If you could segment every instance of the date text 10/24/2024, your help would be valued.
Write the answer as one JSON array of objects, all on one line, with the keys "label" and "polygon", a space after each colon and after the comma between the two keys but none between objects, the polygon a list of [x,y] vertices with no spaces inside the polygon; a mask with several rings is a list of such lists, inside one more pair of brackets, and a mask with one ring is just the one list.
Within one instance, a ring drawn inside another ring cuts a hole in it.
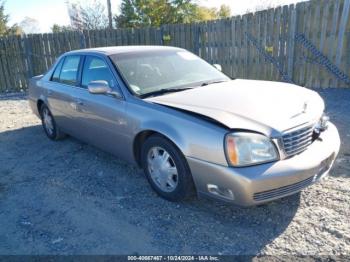
[{"label": "date text 10/24/2024", "polygon": [[217,256],[209,256],[203,255],[205,256],[128,256],[128,261],[220,261],[219,257]]}]

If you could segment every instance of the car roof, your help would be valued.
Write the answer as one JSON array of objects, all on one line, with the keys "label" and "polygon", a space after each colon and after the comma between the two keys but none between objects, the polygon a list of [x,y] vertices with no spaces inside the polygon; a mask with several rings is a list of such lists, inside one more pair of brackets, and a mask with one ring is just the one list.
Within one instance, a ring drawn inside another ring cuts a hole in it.
[{"label": "car roof", "polygon": [[144,51],[151,51],[172,50],[183,50],[180,48],[168,46],[110,46],[108,47],[104,47],[92,48],[76,50],[67,52],[66,54],[70,54],[69,55],[82,53],[86,54],[91,53],[97,53],[107,55],[111,55],[123,53],[130,53]]}]

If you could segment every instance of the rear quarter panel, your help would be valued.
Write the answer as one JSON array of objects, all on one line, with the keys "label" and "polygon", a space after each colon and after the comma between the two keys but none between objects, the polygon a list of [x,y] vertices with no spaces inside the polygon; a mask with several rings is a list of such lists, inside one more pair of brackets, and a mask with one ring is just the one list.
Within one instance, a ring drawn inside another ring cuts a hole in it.
[{"label": "rear quarter panel", "polygon": [[34,114],[40,117],[40,113],[39,113],[37,105],[39,100],[43,100],[45,103],[46,99],[46,94],[45,89],[42,82],[43,75],[39,75],[34,77],[29,80],[28,95],[28,101],[31,108]]},{"label": "rear quarter panel", "polygon": [[56,65],[61,58],[60,56],[47,72],[41,75],[35,76],[30,79],[29,78],[28,93],[28,98],[29,104],[34,114],[36,114],[39,118],[40,116],[37,106],[38,101],[41,100],[45,102],[47,105],[47,92],[45,86],[45,82],[47,82],[50,78]]}]

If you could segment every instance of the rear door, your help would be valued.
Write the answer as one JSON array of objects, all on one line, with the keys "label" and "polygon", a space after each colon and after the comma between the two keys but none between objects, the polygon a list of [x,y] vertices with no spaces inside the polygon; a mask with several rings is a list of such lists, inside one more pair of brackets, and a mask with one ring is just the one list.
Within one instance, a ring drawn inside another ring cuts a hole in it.
[{"label": "rear door", "polygon": [[72,96],[73,89],[79,85],[79,76],[80,68],[82,65],[83,60],[81,55],[69,55],[62,58],[57,65],[47,87],[47,96],[48,102],[50,109],[54,116],[57,123],[60,128],[69,133],[76,133],[75,120],[76,114],[75,112],[76,104]]}]

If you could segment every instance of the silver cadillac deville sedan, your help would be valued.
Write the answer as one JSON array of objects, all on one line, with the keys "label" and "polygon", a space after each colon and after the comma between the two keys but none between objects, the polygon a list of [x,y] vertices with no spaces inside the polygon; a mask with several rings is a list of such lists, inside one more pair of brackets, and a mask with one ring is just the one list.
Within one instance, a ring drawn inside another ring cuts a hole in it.
[{"label": "silver cadillac deville sedan", "polygon": [[186,50],[173,47],[130,46],[89,49],[74,51],[63,54],[46,74],[31,79],[29,89],[29,99],[32,110],[40,118],[46,135],[54,141],[68,134],[142,167],[151,186],[160,196],[172,201],[182,200],[195,194],[203,195],[245,206],[260,204],[296,193],[309,185],[326,177],[339,151],[340,141],[337,129],[324,113],[324,102],[316,92],[291,84],[274,82],[232,79],[223,74],[217,65],[213,66]]}]

